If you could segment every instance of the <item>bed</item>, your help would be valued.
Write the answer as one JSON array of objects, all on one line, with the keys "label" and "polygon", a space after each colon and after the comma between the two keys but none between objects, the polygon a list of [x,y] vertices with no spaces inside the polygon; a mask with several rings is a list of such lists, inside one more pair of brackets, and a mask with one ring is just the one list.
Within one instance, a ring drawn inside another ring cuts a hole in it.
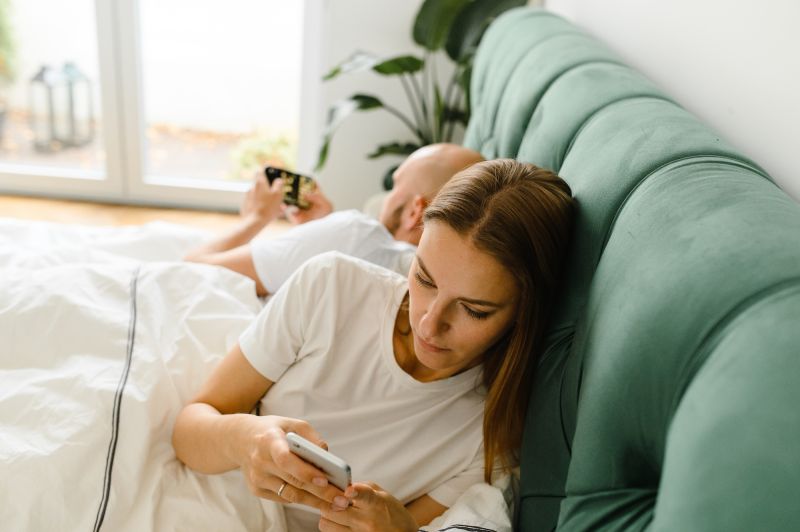
[{"label": "bed", "polygon": [[[176,460],[170,441],[173,422],[179,411],[262,306],[251,280],[222,268],[181,262],[179,257],[210,234],[165,222],[126,227],[93,227],[0,219],[0,337],[3,341],[0,362],[0,521],[4,530],[102,530],[125,531],[169,530],[284,531],[285,527],[281,507],[250,495],[238,471],[209,476],[195,473]],[[449,513],[426,530],[468,525],[474,530],[510,530],[508,492],[479,485],[462,497]]]}]

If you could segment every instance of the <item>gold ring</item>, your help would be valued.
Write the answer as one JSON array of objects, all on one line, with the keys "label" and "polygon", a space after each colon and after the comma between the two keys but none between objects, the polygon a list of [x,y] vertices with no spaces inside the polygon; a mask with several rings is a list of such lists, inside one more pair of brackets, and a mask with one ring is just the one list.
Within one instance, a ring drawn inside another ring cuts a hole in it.
[{"label": "gold ring", "polygon": [[276,492],[279,497],[283,496],[282,495],[283,490],[286,488],[287,484],[287,483],[285,480],[280,487]]}]

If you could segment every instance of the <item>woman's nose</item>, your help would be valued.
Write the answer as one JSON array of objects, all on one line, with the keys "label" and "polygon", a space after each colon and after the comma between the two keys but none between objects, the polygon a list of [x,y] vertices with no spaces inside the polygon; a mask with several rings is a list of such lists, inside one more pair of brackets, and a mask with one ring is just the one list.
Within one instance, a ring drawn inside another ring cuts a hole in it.
[{"label": "woman's nose", "polygon": [[446,307],[434,299],[429,305],[420,322],[420,331],[428,340],[447,331],[450,327],[446,317]]}]

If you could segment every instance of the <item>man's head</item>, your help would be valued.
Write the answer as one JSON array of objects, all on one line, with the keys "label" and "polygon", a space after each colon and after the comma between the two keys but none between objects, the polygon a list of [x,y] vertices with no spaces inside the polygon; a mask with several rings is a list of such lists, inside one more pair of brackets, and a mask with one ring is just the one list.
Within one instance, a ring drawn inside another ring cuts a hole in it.
[{"label": "man's head", "polygon": [[455,144],[442,143],[425,146],[413,152],[397,169],[393,175],[393,188],[384,200],[379,217],[380,221],[396,239],[418,245],[422,230],[422,216],[427,205],[450,178],[458,172],[475,163],[484,160],[480,153]]}]

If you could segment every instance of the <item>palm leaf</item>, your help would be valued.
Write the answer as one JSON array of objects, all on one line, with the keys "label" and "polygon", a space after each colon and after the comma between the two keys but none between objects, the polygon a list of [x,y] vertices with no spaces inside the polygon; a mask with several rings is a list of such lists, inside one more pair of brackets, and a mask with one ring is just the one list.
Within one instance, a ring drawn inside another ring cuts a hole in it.
[{"label": "palm leaf", "polygon": [[367,52],[359,51],[355,51],[352,55],[336,66],[323,77],[324,81],[332,79],[342,74],[353,72],[359,72],[368,70],[381,61],[378,57]]},{"label": "palm leaf", "polygon": [[488,26],[497,16],[511,8],[527,4],[527,0],[474,0],[459,12],[451,24],[445,48],[450,58],[457,62],[461,62],[468,55],[474,52],[478,45],[483,34]]},{"label": "palm leaf", "polygon": [[324,81],[330,80],[342,74],[361,72],[372,70],[377,73],[384,75],[412,74],[420,70],[424,66],[424,61],[414,56],[408,55],[399,56],[388,58],[382,58],[366,52],[358,51],[353,54],[347,59],[335,67],[323,77]]},{"label": "palm leaf", "polygon": [[322,143],[315,168],[316,172],[322,168],[326,161],[328,154],[329,147],[332,136],[341,123],[353,112],[370,110],[384,107],[382,101],[376,97],[370,95],[360,94],[356,94],[348,98],[338,101],[330,108],[327,123],[323,135]]},{"label": "palm leaf", "polygon": [[387,155],[408,155],[422,146],[417,143],[406,143],[392,142],[394,143],[384,144],[379,146],[372,152],[368,154],[368,158],[372,159]]},{"label": "palm leaf", "polygon": [[381,61],[373,66],[372,70],[380,74],[389,75],[412,74],[417,72],[422,69],[424,65],[424,61],[417,57],[409,55],[404,55]]},{"label": "palm leaf", "polygon": [[413,30],[413,38],[416,43],[430,51],[435,51],[441,49],[445,43],[452,24],[457,15],[471,0],[425,0],[421,6],[415,19]]}]

